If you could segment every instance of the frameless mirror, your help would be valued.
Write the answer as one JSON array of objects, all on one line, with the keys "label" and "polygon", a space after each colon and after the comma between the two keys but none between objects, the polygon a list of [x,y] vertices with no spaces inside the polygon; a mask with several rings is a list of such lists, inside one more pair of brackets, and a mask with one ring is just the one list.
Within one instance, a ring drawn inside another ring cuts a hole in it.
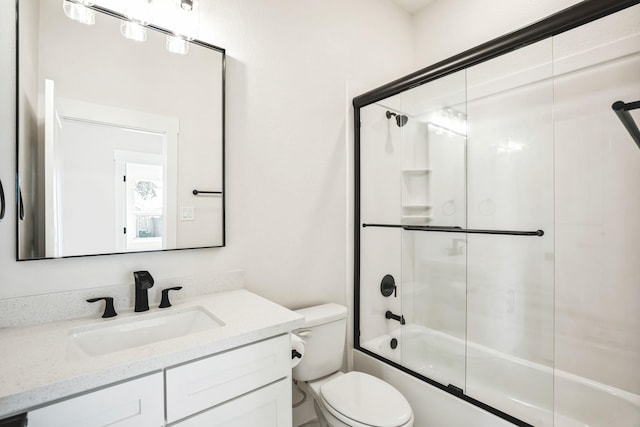
[{"label": "frameless mirror", "polygon": [[121,15],[97,5],[90,9],[95,21],[91,26],[69,19],[63,8],[63,0],[18,0],[18,9],[18,136],[17,140],[18,212],[18,260],[224,246],[224,90],[225,50],[195,40],[172,47],[168,32],[154,26],[146,28],[146,41],[133,41],[122,36],[126,28]]}]

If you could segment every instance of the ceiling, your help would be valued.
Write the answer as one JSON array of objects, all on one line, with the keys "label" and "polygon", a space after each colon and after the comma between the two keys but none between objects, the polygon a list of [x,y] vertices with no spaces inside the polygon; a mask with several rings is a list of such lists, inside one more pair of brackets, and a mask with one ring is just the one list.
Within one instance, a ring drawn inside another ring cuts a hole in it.
[{"label": "ceiling", "polygon": [[391,0],[412,15],[434,0]]}]

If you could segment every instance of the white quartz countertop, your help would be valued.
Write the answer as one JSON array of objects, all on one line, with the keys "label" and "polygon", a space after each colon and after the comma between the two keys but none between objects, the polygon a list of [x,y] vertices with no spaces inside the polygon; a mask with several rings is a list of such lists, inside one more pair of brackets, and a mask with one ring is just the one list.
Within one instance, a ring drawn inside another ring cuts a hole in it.
[{"label": "white quartz countertop", "polygon": [[[150,311],[143,313],[124,311],[112,319],[86,318],[29,326],[0,329],[0,419],[63,398],[179,364],[291,331],[303,325],[304,318],[296,313],[245,290],[236,290],[191,298],[166,309],[151,307]],[[167,310],[181,309],[199,305],[226,324],[217,328],[95,357],[72,354],[67,349],[68,336],[71,328]]]}]

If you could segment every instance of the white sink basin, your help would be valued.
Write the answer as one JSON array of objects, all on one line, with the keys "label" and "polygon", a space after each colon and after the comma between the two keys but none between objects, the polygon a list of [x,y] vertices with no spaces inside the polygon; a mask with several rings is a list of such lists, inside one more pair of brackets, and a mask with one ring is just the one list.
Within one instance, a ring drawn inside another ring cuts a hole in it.
[{"label": "white sink basin", "polygon": [[122,350],[128,349],[182,336],[225,326],[223,322],[201,307],[191,307],[182,309],[172,309],[167,311],[145,314],[137,314],[127,318],[111,320],[96,324],[69,329],[69,352],[71,356],[79,352],[88,356],[99,356]]}]

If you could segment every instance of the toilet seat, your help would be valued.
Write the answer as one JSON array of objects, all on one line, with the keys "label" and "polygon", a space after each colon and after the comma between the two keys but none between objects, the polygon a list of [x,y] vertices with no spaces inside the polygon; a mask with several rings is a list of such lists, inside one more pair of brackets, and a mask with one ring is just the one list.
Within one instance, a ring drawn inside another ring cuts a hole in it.
[{"label": "toilet seat", "polygon": [[401,393],[389,384],[375,377],[364,373],[353,371],[337,377],[323,384],[320,388],[320,395],[322,402],[327,410],[338,419],[348,425],[353,426],[382,427],[402,427],[411,421],[413,416],[410,405]]}]

